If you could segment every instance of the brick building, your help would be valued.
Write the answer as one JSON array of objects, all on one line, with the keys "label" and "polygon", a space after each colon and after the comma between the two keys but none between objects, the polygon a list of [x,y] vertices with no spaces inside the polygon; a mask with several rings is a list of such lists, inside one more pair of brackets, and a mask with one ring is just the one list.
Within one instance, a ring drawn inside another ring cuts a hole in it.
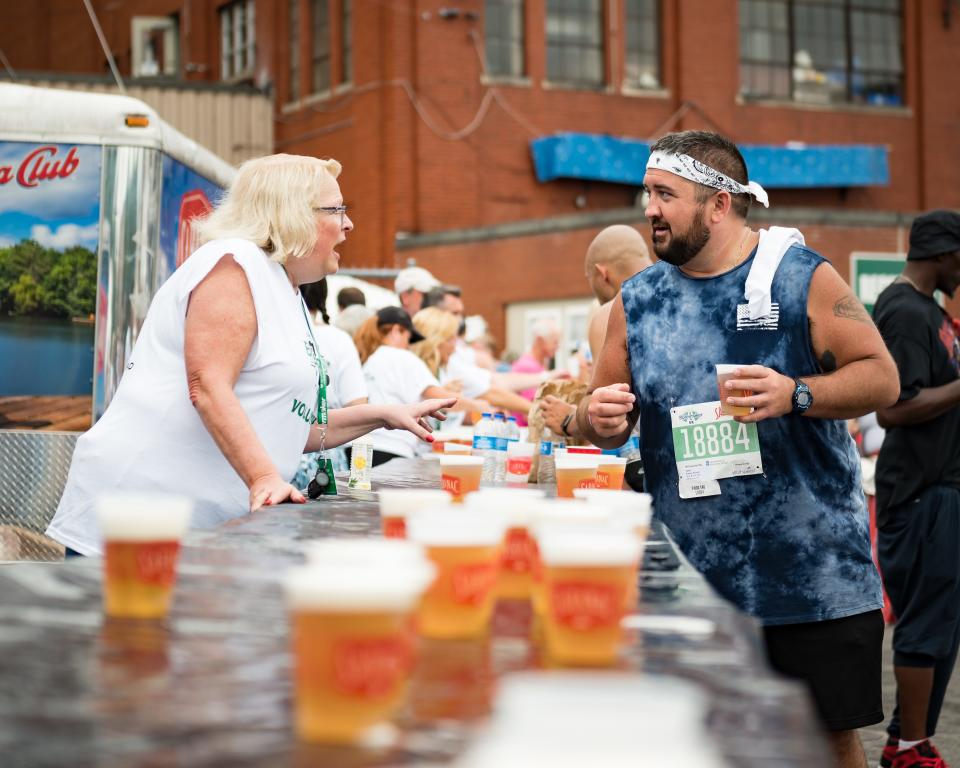
[{"label": "brick building", "polygon": [[[612,166],[635,155],[597,154],[585,167],[545,176],[533,158],[534,141],[566,132],[581,134],[582,146],[601,145],[605,136],[622,137],[634,152],[668,129],[711,127],[770,154],[774,165],[809,150],[810,174],[784,173],[769,186],[772,209],[750,214],[756,224],[795,224],[849,279],[852,252],[903,253],[912,214],[933,207],[960,208],[960,185],[952,178],[960,164],[960,96],[951,74],[960,71],[960,4],[949,0],[468,0],[451,4],[437,0],[133,0],[93,3],[122,74],[250,83],[273,93],[275,150],[335,157],[345,165],[341,184],[357,228],[343,252],[345,266],[396,267],[412,258],[446,281],[462,285],[469,310],[484,314],[501,341],[507,335],[508,304],[588,297],[581,264],[586,245],[601,226],[617,221],[644,225],[637,167],[617,175]],[[104,72],[105,58],[81,3],[41,0],[0,10],[0,48],[14,71]],[[845,167],[867,157],[876,162],[865,176]],[[841,145],[855,154],[833,162],[830,145]]]}]

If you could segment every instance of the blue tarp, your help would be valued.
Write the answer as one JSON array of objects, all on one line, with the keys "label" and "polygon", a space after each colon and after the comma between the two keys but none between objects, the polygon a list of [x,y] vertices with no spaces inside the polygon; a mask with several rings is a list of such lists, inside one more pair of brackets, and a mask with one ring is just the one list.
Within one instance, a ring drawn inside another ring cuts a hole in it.
[{"label": "blue tarp", "polygon": [[[888,150],[884,145],[800,145],[796,146],[744,145],[739,147],[746,161],[751,179],[770,189],[789,188],[839,187],[889,185]],[[532,140],[531,147],[538,181],[545,182],[560,178],[582,179],[641,186],[651,143],[597,134],[565,133]]]}]

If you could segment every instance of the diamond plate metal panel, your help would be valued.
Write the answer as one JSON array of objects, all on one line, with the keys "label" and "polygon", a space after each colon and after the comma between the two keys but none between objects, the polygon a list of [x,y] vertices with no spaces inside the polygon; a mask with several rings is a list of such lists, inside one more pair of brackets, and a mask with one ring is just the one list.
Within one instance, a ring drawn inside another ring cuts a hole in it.
[{"label": "diamond plate metal panel", "polygon": [[43,534],[55,512],[64,488],[79,432],[37,432],[18,430],[0,430],[0,561],[19,560],[54,560],[63,558],[63,547]]}]

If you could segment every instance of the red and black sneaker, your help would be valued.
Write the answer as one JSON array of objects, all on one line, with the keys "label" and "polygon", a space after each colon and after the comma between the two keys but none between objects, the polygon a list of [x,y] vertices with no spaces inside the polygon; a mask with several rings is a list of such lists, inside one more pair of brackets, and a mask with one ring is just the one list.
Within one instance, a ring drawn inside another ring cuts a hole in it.
[{"label": "red and black sneaker", "polygon": [[891,768],[949,768],[949,766],[929,740],[924,740],[909,749],[897,752],[894,757]]},{"label": "red and black sneaker", "polygon": [[888,736],[888,740],[882,752],[878,768],[892,768],[894,758],[898,750],[899,744],[899,738],[892,736]]}]

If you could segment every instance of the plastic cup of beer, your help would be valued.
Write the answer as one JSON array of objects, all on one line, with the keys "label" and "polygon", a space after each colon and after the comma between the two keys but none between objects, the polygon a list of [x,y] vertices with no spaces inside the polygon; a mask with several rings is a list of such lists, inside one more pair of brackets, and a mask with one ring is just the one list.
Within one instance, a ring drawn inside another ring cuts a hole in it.
[{"label": "plastic cup of beer", "polygon": [[474,509],[440,510],[426,510],[409,521],[408,536],[412,541],[422,544],[437,570],[436,577],[420,603],[418,627],[421,636],[438,639],[472,638],[483,635],[489,624],[495,599],[495,589],[499,572],[502,541],[507,524],[502,515],[494,512],[479,512]]},{"label": "plastic cup of beer", "polygon": [[418,565],[397,562],[373,569],[368,562],[312,564],[292,571],[284,581],[290,615],[292,648],[294,657],[295,719],[297,735],[305,741],[333,744],[361,743],[396,712],[403,701],[415,651],[410,622],[418,600],[432,577],[433,569],[423,557]]},{"label": "plastic cup of beer", "polygon": [[387,538],[406,539],[406,525],[408,517],[426,508],[437,507],[447,504],[452,500],[450,494],[440,489],[398,488],[396,489],[381,489],[378,493],[383,534]]},{"label": "plastic cup of beer", "polygon": [[750,390],[728,390],[725,385],[728,380],[736,378],[735,371],[743,366],[728,364],[715,364],[721,409],[723,415],[740,416],[749,415],[751,411],[750,406],[735,406],[727,402],[727,397],[749,397],[754,393]]},{"label": "plastic cup of beer", "polygon": [[439,459],[441,471],[441,488],[453,496],[454,501],[462,501],[464,496],[480,489],[481,475],[484,459],[478,456],[454,454],[442,454]]},{"label": "plastic cup of beer", "polygon": [[636,577],[636,568],[640,553],[640,544],[629,532],[608,529],[592,531],[546,531],[539,538],[538,543],[543,563],[546,611],[543,624],[547,655],[553,662],[563,666],[609,666],[617,661],[623,635],[621,624],[626,609],[629,590]]},{"label": "plastic cup of beer", "polygon": [[529,530],[534,511],[533,507],[544,499],[543,491],[537,489],[517,488],[484,489],[468,497],[466,503],[468,509],[505,513],[507,520],[507,528],[503,544],[497,591],[498,598],[518,600],[529,600],[532,592],[533,574],[536,557],[536,543]]},{"label": "plastic cup of beer", "polygon": [[189,525],[193,502],[184,497],[130,493],[102,495],[96,502],[97,517],[104,542],[104,609],[108,616],[125,618],[156,619],[165,617],[169,613],[176,577],[176,568],[181,540]]},{"label": "plastic cup of beer", "polygon": [[573,498],[573,489],[578,488],[598,488],[596,476],[601,456],[597,454],[571,454],[568,449],[567,454],[555,456],[555,466],[557,489],[557,496],[561,498]]},{"label": "plastic cup of beer", "polygon": [[639,493],[631,491],[620,491],[605,489],[578,489],[573,492],[575,497],[588,503],[608,510],[616,521],[623,522],[626,526],[631,528],[642,542],[646,539],[649,533],[652,514],[652,495],[645,493]]},{"label": "plastic cup of beer", "polygon": [[607,489],[619,490],[622,489],[627,459],[616,456],[603,454],[600,458],[596,474],[598,488]]},{"label": "plastic cup of beer", "polygon": [[515,441],[511,441],[508,445],[506,458],[505,483],[508,487],[516,487],[523,488],[528,484],[529,476],[535,451],[538,447],[531,443]]},{"label": "plastic cup of beer", "polygon": [[532,517],[529,527],[529,531],[533,540],[531,578],[531,600],[534,612],[538,616],[543,616],[545,612],[545,597],[543,575],[543,566],[539,551],[538,541],[541,533],[550,528],[564,527],[576,530],[588,530],[601,529],[610,525],[613,515],[611,510],[597,506],[591,506],[577,500],[554,499],[531,506]]}]

